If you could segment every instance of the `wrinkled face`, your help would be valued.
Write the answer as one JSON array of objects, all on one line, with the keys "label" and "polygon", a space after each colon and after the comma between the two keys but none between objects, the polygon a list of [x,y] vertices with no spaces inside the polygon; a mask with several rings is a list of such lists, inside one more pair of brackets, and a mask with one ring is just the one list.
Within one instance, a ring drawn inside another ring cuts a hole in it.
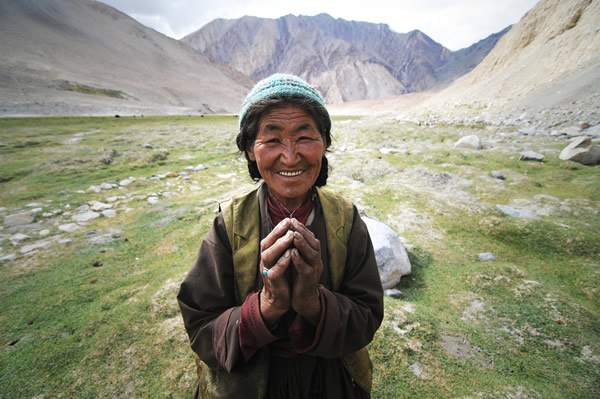
[{"label": "wrinkled face", "polygon": [[321,168],[322,158],[325,153],[325,143],[313,118],[302,109],[292,106],[277,107],[261,116],[258,126],[258,130],[255,142],[246,150],[251,161],[256,161],[259,170],[269,189],[270,193],[282,203],[288,210],[292,210],[302,203],[308,191],[316,181]]}]

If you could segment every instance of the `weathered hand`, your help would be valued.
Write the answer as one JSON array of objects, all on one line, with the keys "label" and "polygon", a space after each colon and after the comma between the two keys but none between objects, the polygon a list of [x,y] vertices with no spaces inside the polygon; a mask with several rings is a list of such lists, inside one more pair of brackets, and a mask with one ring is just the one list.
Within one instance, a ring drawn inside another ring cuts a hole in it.
[{"label": "weathered hand", "polygon": [[291,305],[294,310],[310,322],[316,326],[320,317],[321,308],[318,290],[318,286],[323,267],[321,256],[320,241],[316,238],[312,232],[296,219],[292,219],[291,224],[291,228],[294,232],[294,236],[293,241],[295,248],[291,250],[291,260],[297,272],[297,276],[293,283],[291,299]]},{"label": "weathered hand", "polygon": [[[291,223],[290,219],[286,218],[277,225],[270,234],[261,241],[261,261],[259,265],[259,272],[263,278],[264,287],[261,294],[260,301],[260,310],[264,321],[270,327],[276,323],[279,318],[289,310],[290,306],[290,289],[289,284],[284,274],[290,263],[290,249],[293,239],[293,232],[289,230]],[[267,276],[262,273],[265,268],[268,269]]]}]

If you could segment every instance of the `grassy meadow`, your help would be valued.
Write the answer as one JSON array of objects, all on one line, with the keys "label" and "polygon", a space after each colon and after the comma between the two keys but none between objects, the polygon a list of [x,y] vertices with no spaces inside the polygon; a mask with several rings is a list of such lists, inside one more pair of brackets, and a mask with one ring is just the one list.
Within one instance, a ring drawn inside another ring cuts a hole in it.
[{"label": "grassy meadow", "polygon": [[[365,213],[383,220],[403,238],[412,263],[412,274],[401,281],[402,298],[385,297],[385,319],[369,348],[375,368],[373,398],[600,398],[600,169],[557,159],[566,142],[545,134],[525,136],[509,127],[447,125],[423,126],[390,118],[335,118],[334,122],[328,186],[351,198]],[[165,116],[157,117],[124,117],[16,118],[0,120],[0,259],[14,254],[14,260],[0,261],[0,398],[67,398],[192,397],[195,381],[195,367],[175,298],[180,283],[192,264],[198,248],[216,213],[218,202],[253,186],[235,143],[237,119],[232,116]],[[73,216],[98,203],[111,205],[117,216],[101,216],[67,229],[59,227],[74,223]],[[460,137],[473,134],[480,136],[484,150],[468,150],[453,147]],[[519,161],[520,151],[534,150],[545,155],[544,162]],[[495,206],[508,205],[527,214],[528,218],[510,217]],[[15,214],[31,215],[26,224],[9,222]],[[479,261],[479,253],[495,255],[496,261]],[[492,170],[502,173],[504,180],[491,177]]]}]

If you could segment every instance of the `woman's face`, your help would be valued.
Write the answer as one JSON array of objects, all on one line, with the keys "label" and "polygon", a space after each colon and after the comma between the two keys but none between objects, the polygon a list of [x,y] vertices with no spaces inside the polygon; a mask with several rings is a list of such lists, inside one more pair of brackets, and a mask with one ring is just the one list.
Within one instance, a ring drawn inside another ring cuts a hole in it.
[{"label": "woman's face", "polygon": [[279,108],[275,108],[261,116],[255,143],[246,150],[251,161],[256,161],[258,169],[269,188],[269,192],[289,210],[293,210],[303,202],[308,191],[316,181],[321,168],[322,158],[325,153],[325,143],[313,118],[302,109],[292,106],[284,106]]}]

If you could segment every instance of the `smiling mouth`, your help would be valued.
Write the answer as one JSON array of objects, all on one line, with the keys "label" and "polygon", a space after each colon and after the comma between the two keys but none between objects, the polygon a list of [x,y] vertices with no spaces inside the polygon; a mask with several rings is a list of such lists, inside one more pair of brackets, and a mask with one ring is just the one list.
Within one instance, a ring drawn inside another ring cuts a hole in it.
[{"label": "smiling mouth", "polygon": [[304,170],[301,170],[297,171],[281,171],[277,173],[279,174],[286,177],[292,177],[302,175],[300,174],[304,173]]}]

